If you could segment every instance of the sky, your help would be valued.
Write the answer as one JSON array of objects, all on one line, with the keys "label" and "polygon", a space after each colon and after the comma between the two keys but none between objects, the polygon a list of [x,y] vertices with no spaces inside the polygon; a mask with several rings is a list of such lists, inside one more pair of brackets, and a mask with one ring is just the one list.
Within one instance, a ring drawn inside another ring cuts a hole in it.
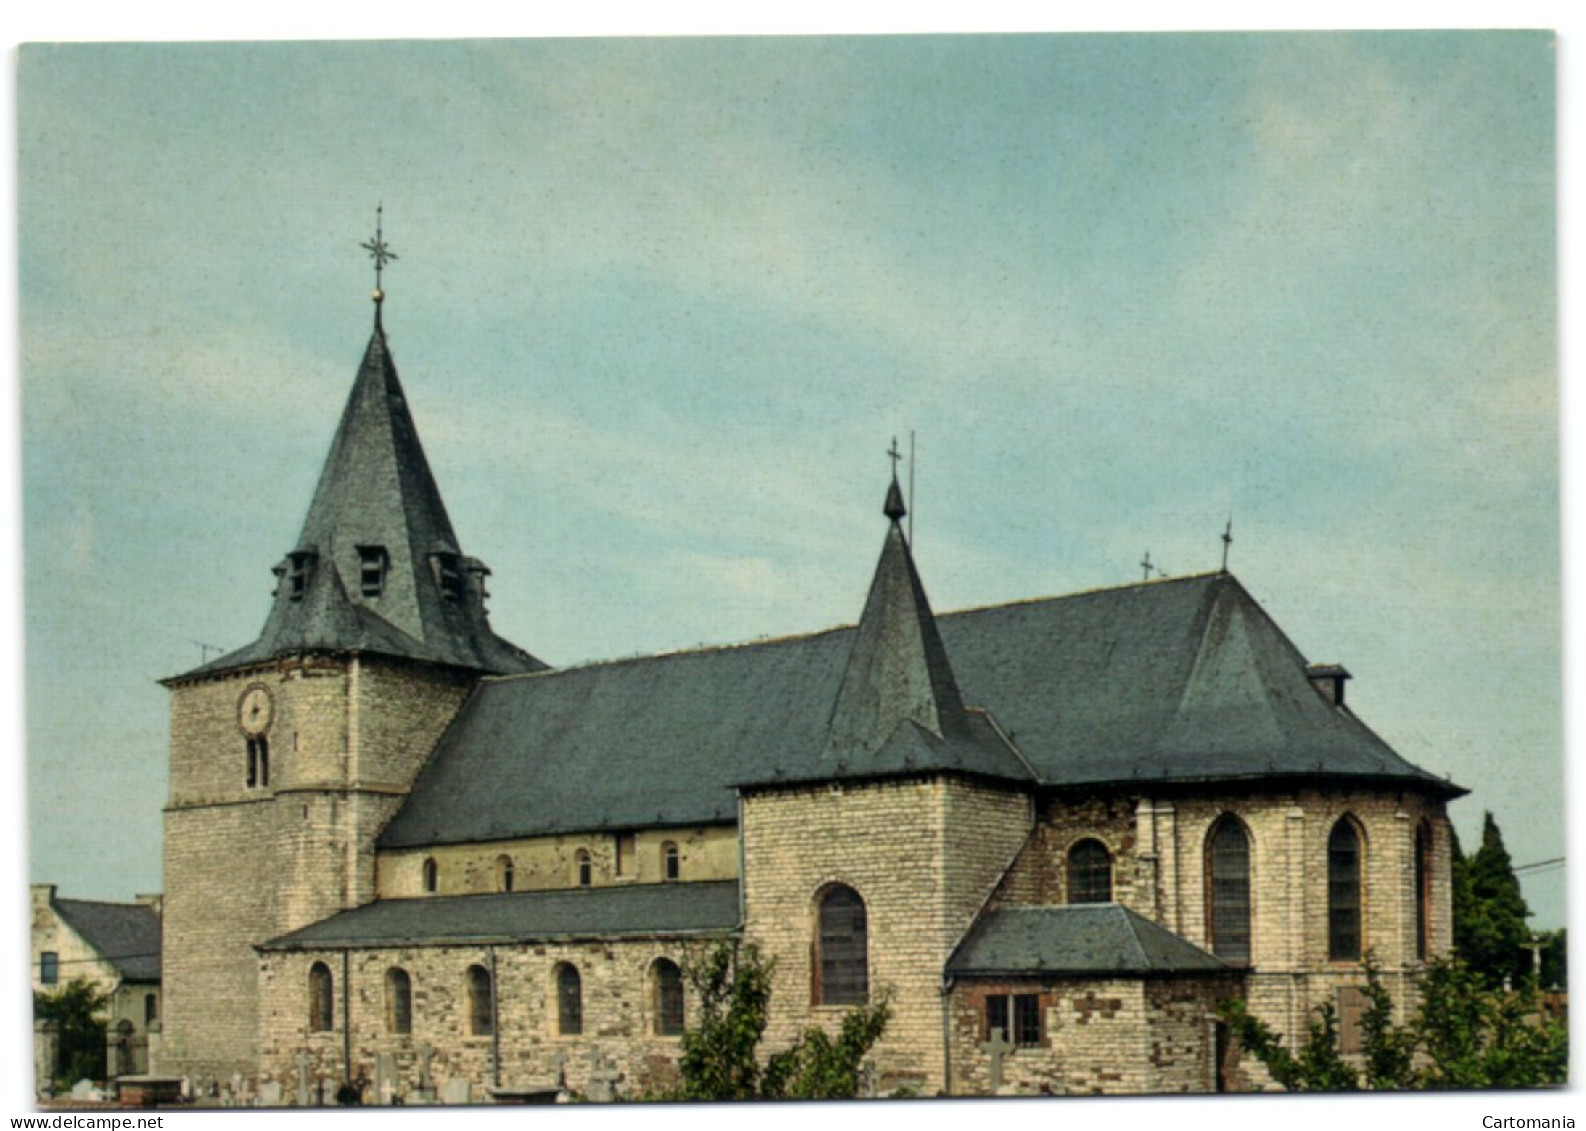
[{"label": "sky", "polygon": [[[1231,569],[1309,658],[1350,668],[1349,704],[1405,757],[1472,790],[1451,812],[1468,849],[1491,809],[1518,865],[1564,857],[1553,42],[1542,32],[1287,35],[1023,36],[27,46],[20,55],[17,130],[29,876],[78,897],[119,898],[159,889],[169,676],[255,638],[268,612],[272,565],[292,547],[371,326],[369,238],[384,203],[386,326],[411,409],[464,550],[491,565],[494,628],[555,665],[820,629],[857,619],[881,543],[889,442],[915,436],[914,549],[937,611],[1135,582],[1144,552],[1169,575],[1215,570],[1232,516]],[[1524,874],[1537,928],[1564,922],[1564,871],[1550,866]]]}]

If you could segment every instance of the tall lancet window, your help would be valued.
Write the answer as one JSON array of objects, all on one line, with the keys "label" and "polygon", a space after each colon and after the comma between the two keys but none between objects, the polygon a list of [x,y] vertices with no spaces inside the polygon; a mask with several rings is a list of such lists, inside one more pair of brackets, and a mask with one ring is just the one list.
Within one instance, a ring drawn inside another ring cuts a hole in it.
[{"label": "tall lancet window", "polygon": [[1362,856],[1360,835],[1352,820],[1345,816],[1334,825],[1328,841],[1328,948],[1330,961],[1358,961],[1362,954],[1362,893],[1361,872]]},{"label": "tall lancet window", "polygon": [[845,885],[834,885],[825,892],[819,901],[816,979],[813,996],[816,1004],[827,1005],[863,1004],[868,1001],[868,951],[866,906],[858,893]]},{"label": "tall lancet window", "polygon": [[334,1011],[333,1004],[334,994],[333,979],[329,968],[322,962],[315,962],[309,971],[309,1028],[311,1032],[326,1032],[334,1029]]},{"label": "tall lancet window", "polygon": [[1206,893],[1211,950],[1217,957],[1234,962],[1248,962],[1251,956],[1250,899],[1250,846],[1248,836],[1241,822],[1230,814],[1225,814],[1211,827],[1206,846]]}]

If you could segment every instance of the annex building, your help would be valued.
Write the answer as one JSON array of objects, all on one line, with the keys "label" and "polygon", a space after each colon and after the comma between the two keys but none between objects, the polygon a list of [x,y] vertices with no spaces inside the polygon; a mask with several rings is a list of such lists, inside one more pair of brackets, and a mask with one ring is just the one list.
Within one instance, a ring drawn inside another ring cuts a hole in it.
[{"label": "annex building", "polygon": [[896,480],[876,521],[880,551],[869,595],[853,594],[858,624],[805,636],[555,669],[493,633],[486,614],[486,566],[462,550],[421,447],[382,328],[378,290],[374,329],[297,542],[277,563],[270,613],[254,643],[171,679],[170,791],[165,833],[163,1073],[244,1083],[290,1102],[341,1081],[366,1080],[371,1100],[467,1099],[559,1080],[582,1094],[628,1093],[671,1082],[693,1002],[682,969],[713,940],[749,940],[776,963],[770,1050],[885,991],[894,1016],[872,1058],[876,1094],[1196,1092],[1261,1086],[1212,1018],[1217,1000],[1240,993],[1283,1034],[1299,1034],[1316,1004],[1335,1002],[1349,1040],[1368,949],[1400,1003],[1408,976],[1451,943],[1449,801],[1464,791],[1404,761],[1344,705],[1344,668],[1309,664],[1232,574],[1222,572],[935,615],[910,552]]}]

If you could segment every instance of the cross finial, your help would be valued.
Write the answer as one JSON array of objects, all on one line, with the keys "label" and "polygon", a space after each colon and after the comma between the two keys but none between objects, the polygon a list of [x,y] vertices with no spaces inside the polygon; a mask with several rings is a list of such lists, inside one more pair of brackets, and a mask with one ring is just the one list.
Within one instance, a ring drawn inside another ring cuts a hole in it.
[{"label": "cross finial", "polygon": [[1227,573],[1229,551],[1233,541],[1232,532],[1232,521],[1230,513],[1225,530],[1221,536],[1223,544],[1221,572]]},{"label": "cross finial", "polygon": [[893,477],[896,478],[897,470],[897,466],[902,457],[898,445],[897,438],[894,436],[890,447],[887,453],[892,462]]},{"label": "cross finial", "polygon": [[1150,559],[1149,550],[1146,550],[1142,560],[1139,564],[1143,571],[1143,580],[1149,580],[1154,566]]},{"label": "cross finial", "polygon": [[383,301],[384,295],[381,286],[382,271],[386,264],[399,258],[383,240],[383,201],[377,207],[377,228],[374,237],[359,246],[368,251],[375,264],[376,272],[376,286],[372,296],[377,306]]}]

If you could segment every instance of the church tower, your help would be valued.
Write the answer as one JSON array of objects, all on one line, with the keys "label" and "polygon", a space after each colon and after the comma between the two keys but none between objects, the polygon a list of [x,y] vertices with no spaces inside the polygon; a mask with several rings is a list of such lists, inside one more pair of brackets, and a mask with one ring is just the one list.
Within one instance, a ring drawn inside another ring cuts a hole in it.
[{"label": "church tower", "polygon": [[546,665],[493,633],[486,612],[486,565],[462,552],[420,444],[383,330],[378,271],[391,256],[378,233],[368,247],[377,263],[374,328],[297,542],[276,566],[272,608],[255,642],[165,682],[171,693],[170,795],[165,814],[165,1058],[157,1070],[216,1080],[255,1071],[259,996],[256,944],[374,898],[374,840],[400,804],[436,741],[480,675],[540,671]]}]

